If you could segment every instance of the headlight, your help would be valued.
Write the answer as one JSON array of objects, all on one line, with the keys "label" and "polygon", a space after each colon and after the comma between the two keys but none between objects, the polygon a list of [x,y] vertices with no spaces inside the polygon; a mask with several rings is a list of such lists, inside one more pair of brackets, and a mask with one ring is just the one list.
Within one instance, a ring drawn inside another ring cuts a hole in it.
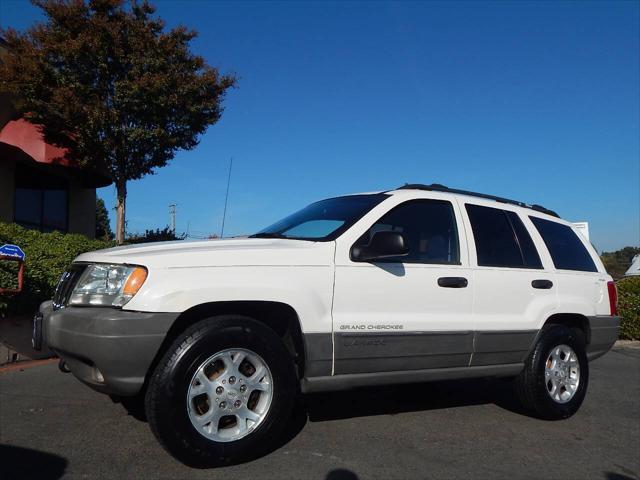
[{"label": "headlight", "polygon": [[148,271],[143,267],[135,266],[100,264],[94,264],[86,267],[74,288],[69,299],[68,305],[101,306],[113,306],[120,307],[126,304],[138,291],[146,279]]}]

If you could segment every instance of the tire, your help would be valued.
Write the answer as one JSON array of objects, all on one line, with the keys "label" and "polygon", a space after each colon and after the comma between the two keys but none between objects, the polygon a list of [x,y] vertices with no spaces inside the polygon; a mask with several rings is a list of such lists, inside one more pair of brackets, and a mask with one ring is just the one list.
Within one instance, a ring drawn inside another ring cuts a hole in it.
[{"label": "tire", "polygon": [[[517,398],[525,409],[532,411],[541,418],[549,420],[556,420],[568,418],[577,412],[583,401],[587,391],[589,372],[588,360],[586,356],[584,336],[579,332],[562,325],[551,325],[543,327],[533,350],[526,359],[524,369],[515,379],[514,385]],[[558,365],[557,369],[551,367]]]},{"label": "tire", "polygon": [[[282,431],[291,416],[297,393],[297,378],[292,357],[281,339],[272,329],[248,317],[225,315],[206,319],[198,322],[179,335],[168,349],[150,377],[145,399],[146,415],[151,429],[164,448],[177,459],[190,466],[204,467],[221,465],[256,457],[262,454]],[[257,423],[240,415],[248,414],[256,418],[255,412],[247,413],[250,408],[257,409],[261,402],[263,411]],[[251,368],[267,372],[254,392],[251,378],[261,376],[256,372],[252,373]],[[217,420],[202,426],[204,415],[214,415]],[[228,370],[234,367],[236,359],[242,363],[236,370]],[[191,396],[206,387],[206,394]],[[235,411],[234,400],[243,403]],[[238,360],[243,353],[247,362]],[[257,367],[263,361],[266,369]],[[212,376],[208,370],[215,370]]]}]

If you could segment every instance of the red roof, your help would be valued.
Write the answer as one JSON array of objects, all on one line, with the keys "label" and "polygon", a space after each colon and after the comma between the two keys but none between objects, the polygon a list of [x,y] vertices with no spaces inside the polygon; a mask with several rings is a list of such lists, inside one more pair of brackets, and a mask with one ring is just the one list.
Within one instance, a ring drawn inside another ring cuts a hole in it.
[{"label": "red roof", "polygon": [[33,162],[40,165],[49,172],[57,174],[70,175],[80,179],[83,185],[87,187],[101,187],[109,185],[113,182],[107,174],[90,169],[79,169],[77,163],[68,158],[66,149],[56,147],[45,142],[44,137],[39,127],[23,119],[19,119],[8,122],[0,132],[0,150],[3,146],[15,152],[0,156],[3,159],[20,159],[29,163]]},{"label": "red roof", "polygon": [[53,163],[65,166],[75,166],[66,156],[66,150],[56,147],[45,142],[43,136],[38,127],[23,119],[19,119],[8,122],[0,132],[0,142],[2,142],[19,148],[39,163],[51,164]]}]

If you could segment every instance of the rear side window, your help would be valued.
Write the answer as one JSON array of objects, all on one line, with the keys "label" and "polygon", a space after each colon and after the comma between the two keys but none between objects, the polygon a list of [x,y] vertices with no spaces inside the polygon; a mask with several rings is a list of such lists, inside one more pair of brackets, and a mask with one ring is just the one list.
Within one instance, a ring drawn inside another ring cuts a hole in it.
[{"label": "rear side window", "polygon": [[469,204],[465,205],[471,224],[475,241],[478,265],[483,266],[539,269],[543,267],[532,240],[517,214],[500,209]]},{"label": "rear side window", "polygon": [[533,268],[540,269],[542,268],[542,264],[536,248],[530,235],[519,216],[515,212],[509,211],[505,211],[511,222],[511,224],[514,229],[521,252],[525,268]]},{"label": "rear side window", "polygon": [[552,258],[554,265],[557,269],[591,272],[597,272],[597,268],[591,256],[575,232],[568,226],[559,223],[536,217],[529,217],[542,237]]}]

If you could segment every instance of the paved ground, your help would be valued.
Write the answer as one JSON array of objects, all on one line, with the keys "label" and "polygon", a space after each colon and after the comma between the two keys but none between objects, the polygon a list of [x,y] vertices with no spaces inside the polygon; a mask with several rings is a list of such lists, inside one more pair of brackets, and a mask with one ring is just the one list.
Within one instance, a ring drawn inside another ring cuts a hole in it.
[{"label": "paved ground", "polygon": [[113,478],[124,479],[155,478],[293,479],[302,478],[328,480],[442,478],[506,478],[599,479],[618,480],[640,478],[640,348],[619,347],[593,364],[588,396],[579,413],[567,421],[545,422],[519,413],[505,381],[450,382],[308,396],[284,440],[274,444],[271,454],[248,463],[212,470],[191,470],[172,459],[157,444],[146,423],[127,414],[121,406],[83,386],[70,375],[59,373],[55,364],[0,372],[0,478]]}]

